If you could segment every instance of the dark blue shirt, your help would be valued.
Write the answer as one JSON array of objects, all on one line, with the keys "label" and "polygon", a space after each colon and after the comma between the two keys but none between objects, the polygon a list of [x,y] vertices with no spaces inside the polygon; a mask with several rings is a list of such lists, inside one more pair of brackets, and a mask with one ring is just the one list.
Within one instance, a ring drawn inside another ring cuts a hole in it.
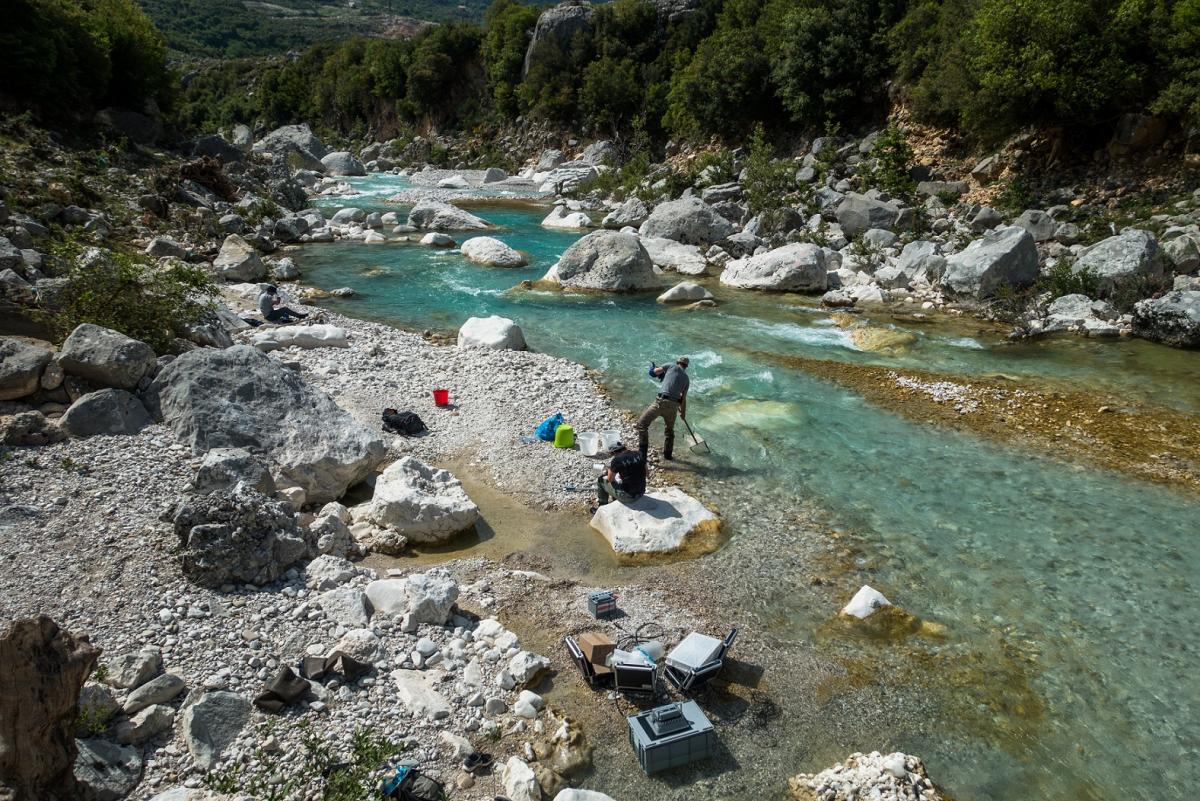
[{"label": "dark blue shirt", "polygon": [[646,458],[639,450],[631,450],[618,455],[611,460],[610,467],[616,475],[618,487],[636,498],[644,495],[646,484]]}]

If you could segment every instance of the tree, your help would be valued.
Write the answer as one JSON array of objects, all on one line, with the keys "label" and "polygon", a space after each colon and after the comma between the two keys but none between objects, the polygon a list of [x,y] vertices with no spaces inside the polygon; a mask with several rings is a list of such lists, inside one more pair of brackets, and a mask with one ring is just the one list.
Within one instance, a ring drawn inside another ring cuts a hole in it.
[{"label": "tree", "polygon": [[523,66],[530,32],[536,23],[538,13],[536,8],[522,4],[516,0],[495,0],[485,14],[485,32],[481,46],[481,51],[488,88],[498,113],[504,116],[514,116],[517,112],[517,86],[521,83]]}]

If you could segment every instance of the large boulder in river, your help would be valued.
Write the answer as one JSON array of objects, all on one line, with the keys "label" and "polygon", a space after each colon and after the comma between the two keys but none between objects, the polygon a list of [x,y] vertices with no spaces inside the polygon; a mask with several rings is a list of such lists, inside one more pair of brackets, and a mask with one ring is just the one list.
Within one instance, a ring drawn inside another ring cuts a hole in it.
[{"label": "large boulder in river", "polygon": [[5,679],[0,685],[0,797],[20,799],[74,799],[79,797],[73,769],[78,747],[74,738],[81,690],[101,653],[83,637],[76,637],[63,630],[48,616],[7,621],[0,632],[0,669]]},{"label": "large boulder in river", "polygon": [[447,471],[430,466],[411,456],[407,456],[390,465],[377,479],[374,494],[363,515],[369,522],[397,530],[411,541],[419,543],[442,543],[472,528],[479,516],[479,509],[463,489],[460,481]]},{"label": "large boulder in river", "polygon": [[308,501],[321,504],[339,498],[348,487],[364,479],[383,459],[386,452],[382,440],[370,429],[355,420],[323,392],[307,384],[300,375],[249,346],[242,345],[222,350],[200,349],[183,354],[164,367],[153,383],[149,392],[163,418],[179,439],[199,454],[214,448],[240,447],[267,457],[287,482],[304,488]]},{"label": "large boulder in river", "polygon": [[758,255],[730,262],[719,277],[722,284],[741,288],[796,292],[825,292],[828,287],[828,274],[824,251],[819,247],[810,243],[793,243]]},{"label": "large boulder in river", "polygon": [[640,237],[641,241],[652,261],[660,270],[676,272],[687,275],[704,275],[708,269],[708,261],[697,246],[680,243],[673,240],[655,237]]},{"label": "large boulder in river", "polygon": [[942,286],[952,294],[982,299],[993,296],[1001,286],[1020,288],[1033,284],[1039,275],[1037,250],[1033,237],[1024,229],[1015,225],[990,231],[980,239],[972,241],[964,250],[948,257],[942,279]]},{"label": "large boulder in river", "polygon": [[307,124],[299,124],[286,126],[276,129],[254,143],[253,148],[254,152],[285,152],[296,149],[305,151],[318,159],[322,158],[330,152],[325,146],[313,133]]},{"label": "large boulder in river", "polygon": [[736,225],[722,216],[708,204],[695,197],[687,197],[657,205],[639,229],[639,234],[644,237],[661,237],[686,244],[706,246],[728,237],[737,230]]},{"label": "large boulder in river", "polygon": [[0,401],[17,399],[32,394],[38,390],[41,376],[52,355],[50,350],[17,339],[2,339],[0,343]]},{"label": "large boulder in river", "polygon": [[527,263],[525,257],[508,245],[494,237],[479,236],[467,240],[462,244],[460,251],[468,260],[489,266],[512,268],[523,266]]},{"label": "large boulder in river", "polygon": [[333,176],[366,176],[366,171],[364,165],[350,153],[346,151],[336,151],[328,154],[320,159],[325,168],[326,174]]},{"label": "large boulder in river", "polygon": [[296,523],[291,504],[269,498],[243,482],[231,488],[188,497],[174,514],[174,529],[180,543],[183,573],[200,586],[215,588],[228,584],[251,584],[259,586],[275,581],[289,568],[310,553],[310,546]]},{"label": "large boulder in river", "polygon": [[490,227],[490,223],[450,204],[431,198],[422,198],[410,211],[407,221],[408,225],[420,230],[467,230],[484,229]]},{"label": "large boulder in river", "polygon": [[232,282],[255,282],[265,278],[267,270],[258,252],[247,241],[237,234],[231,234],[226,237],[212,267],[224,280]]},{"label": "large boulder in river", "polygon": [[596,231],[579,239],[565,251],[556,265],[545,275],[544,279],[572,289],[607,291],[634,291],[656,287],[660,283],[649,255],[636,235],[612,231]]},{"label": "large boulder in river", "polygon": [[1136,229],[1127,229],[1116,235],[1102,240],[1083,251],[1072,267],[1073,272],[1078,273],[1087,270],[1097,279],[1102,291],[1111,292],[1117,283],[1139,277],[1161,277],[1163,270],[1163,261],[1161,251],[1152,232]]},{"label": "large boulder in river", "polygon": [[846,236],[852,238],[860,235],[870,229],[892,230],[897,222],[900,210],[897,205],[856,193],[847,193],[837,207],[835,213],[838,222]]},{"label": "large boulder in river", "polygon": [[589,524],[601,532],[615,552],[623,554],[640,553],[665,553],[681,550],[691,537],[710,536],[718,532],[720,527],[720,519],[698,501],[675,487],[652,491],[631,503],[615,502],[600,506]]},{"label": "large boulder in river", "polygon": [[470,317],[459,330],[457,344],[459,348],[471,347],[498,350],[525,350],[527,345],[520,327],[511,319],[494,315],[487,317]]},{"label": "large boulder in river", "polygon": [[156,359],[153,349],[145,343],[126,336],[116,331],[96,325],[86,323],[78,326],[67,338],[58,357],[58,363],[67,374],[77,376],[100,386],[131,390],[137,387],[140,380],[156,367]]},{"label": "large boulder in river", "polygon": [[66,410],[59,422],[61,427],[73,437],[87,437],[97,435],[127,435],[136,434],[154,421],[137,397],[123,389],[107,388],[81,396]]},{"label": "large boulder in river", "polygon": [[1159,298],[1143,300],[1135,305],[1133,317],[1133,331],[1136,336],[1180,348],[1200,348],[1200,291],[1172,291]]},{"label": "large boulder in river", "polygon": [[588,28],[595,13],[592,5],[584,0],[568,0],[542,12],[538,18],[524,60],[522,76],[528,73],[540,50],[554,45],[566,51],[574,35]]}]

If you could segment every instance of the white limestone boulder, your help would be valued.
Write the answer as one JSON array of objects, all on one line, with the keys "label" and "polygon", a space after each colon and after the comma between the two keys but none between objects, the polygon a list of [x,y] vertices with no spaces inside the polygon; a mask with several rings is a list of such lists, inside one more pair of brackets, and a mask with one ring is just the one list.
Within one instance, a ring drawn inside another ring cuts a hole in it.
[{"label": "white limestone boulder", "polygon": [[523,760],[516,756],[512,756],[502,769],[501,780],[505,790],[505,795],[512,801],[541,801],[541,790],[532,768]]},{"label": "white limestone boulder", "polygon": [[437,184],[439,188],[452,189],[468,189],[472,185],[461,175],[456,175],[439,180]]},{"label": "white limestone boulder", "polygon": [[841,610],[840,614],[861,619],[865,619],[884,607],[892,605],[890,601],[881,593],[868,585],[863,585],[857,592],[846,606]]},{"label": "white limestone boulder", "polygon": [[560,204],[556,206],[546,218],[541,223],[542,227],[557,229],[583,229],[595,227],[590,217],[585,212],[569,212],[565,206]]},{"label": "white limestone boulder", "polygon": [[485,318],[473,317],[468,319],[460,329],[457,342],[458,348],[483,348],[497,350],[526,350],[527,346],[522,330],[515,322],[507,318],[493,315]]},{"label": "white limestone boulder", "polygon": [[691,536],[715,533],[720,527],[720,519],[702,504],[676,487],[647,492],[643,497],[632,503],[614,502],[601,506],[593,516],[590,525],[602,533],[615,552],[622,554],[651,553],[668,553],[680,550]]},{"label": "white limestone boulder", "polygon": [[453,238],[441,232],[429,232],[420,240],[420,244],[432,247],[447,248],[452,247],[456,244]]},{"label": "white limestone boulder", "polygon": [[407,223],[417,229],[424,230],[470,230],[490,228],[490,223],[451,204],[431,198],[423,198],[413,207],[408,216]]},{"label": "white limestone boulder", "polygon": [[662,304],[679,303],[689,303],[702,300],[713,300],[713,295],[701,285],[691,282],[681,282],[657,297],[657,302]]},{"label": "white limestone boulder", "polygon": [[461,247],[462,254],[468,259],[473,262],[489,266],[509,268],[521,267],[527,263],[525,257],[504,242],[492,237],[481,236],[466,240]]},{"label": "white limestone boulder", "polygon": [[479,515],[478,507],[471,500],[457,478],[447,471],[430,466],[411,456],[406,456],[386,468],[376,481],[374,494],[365,511],[364,518],[370,522],[397,530],[413,543],[442,543],[473,527]]},{"label": "white limestone boulder", "polygon": [[344,328],[326,324],[286,326],[256,332],[251,339],[251,344],[260,351],[267,352],[287,347],[296,347],[304,349],[322,348],[326,347],[343,348],[349,347],[348,336]]},{"label": "white limestone boulder", "polygon": [[708,262],[698,246],[677,242],[663,237],[641,237],[641,241],[655,266],[665,271],[677,272],[686,275],[704,275],[708,269]]},{"label": "white limestone boulder", "polygon": [[619,292],[644,290],[661,286],[661,282],[654,270],[652,261],[636,235],[627,233],[603,230],[590,233],[580,238],[563,253],[559,260],[542,279],[570,289]]},{"label": "white limestone boulder", "polygon": [[828,288],[828,270],[824,251],[819,247],[810,243],[793,243],[758,255],[731,261],[721,275],[720,282],[724,285],[748,289],[794,292],[825,292]]}]

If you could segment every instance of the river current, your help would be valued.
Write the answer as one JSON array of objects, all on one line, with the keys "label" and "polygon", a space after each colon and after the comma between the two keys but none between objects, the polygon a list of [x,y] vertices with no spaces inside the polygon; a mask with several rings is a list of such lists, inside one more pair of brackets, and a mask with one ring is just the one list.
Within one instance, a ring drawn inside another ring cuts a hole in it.
[{"label": "river current", "polygon": [[[650,296],[608,296],[509,291],[519,280],[539,278],[580,234],[542,229],[546,209],[480,197],[470,208],[499,227],[490,234],[528,255],[530,266],[510,271],[470,264],[457,250],[437,250],[410,243],[375,245],[350,242],[305,246],[295,258],[307,282],[327,290],[348,285],[358,294],[326,304],[342,313],[416,329],[456,329],[467,317],[497,314],[517,320],[532,348],[572,359],[598,370],[620,406],[639,410],[653,391],[645,374],[648,363],[689,354],[693,384],[688,416],[740,479],[739,493],[786,488],[801,502],[819,506],[834,526],[852,532],[872,567],[870,582],[905,610],[946,627],[948,648],[967,647],[983,661],[947,684],[946,692],[980,696],[971,725],[853,744],[859,749],[894,748],[923,756],[934,779],[959,799],[1190,799],[1200,785],[1200,548],[1200,496],[907,420],[771,357],[781,355],[915,367],[953,374],[1031,376],[1078,390],[1111,393],[1200,415],[1200,356],[1138,341],[1102,342],[1074,338],[1013,345],[977,322],[956,321],[908,326],[918,340],[898,356],[863,353],[810,299],[732,291],[706,280],[721,305],[715,310],[692,312],[662,307]],[[812,641],[829,619],[830,608],[814,608],[771,586],[771,616],[781,637]],[[385,176],[351,180],[364,194],[335,202],[373,210],[407,212],[382,200],[408,183],[401,177]],[[820,760],[793,768],[816,772],[846,750],[844,743],[809,743]],[[1004,669],[1015,649],[1024,668],[1017,699],[995,704],[1013,678]],[[865,660],[879,644],[862,643]]]}]

